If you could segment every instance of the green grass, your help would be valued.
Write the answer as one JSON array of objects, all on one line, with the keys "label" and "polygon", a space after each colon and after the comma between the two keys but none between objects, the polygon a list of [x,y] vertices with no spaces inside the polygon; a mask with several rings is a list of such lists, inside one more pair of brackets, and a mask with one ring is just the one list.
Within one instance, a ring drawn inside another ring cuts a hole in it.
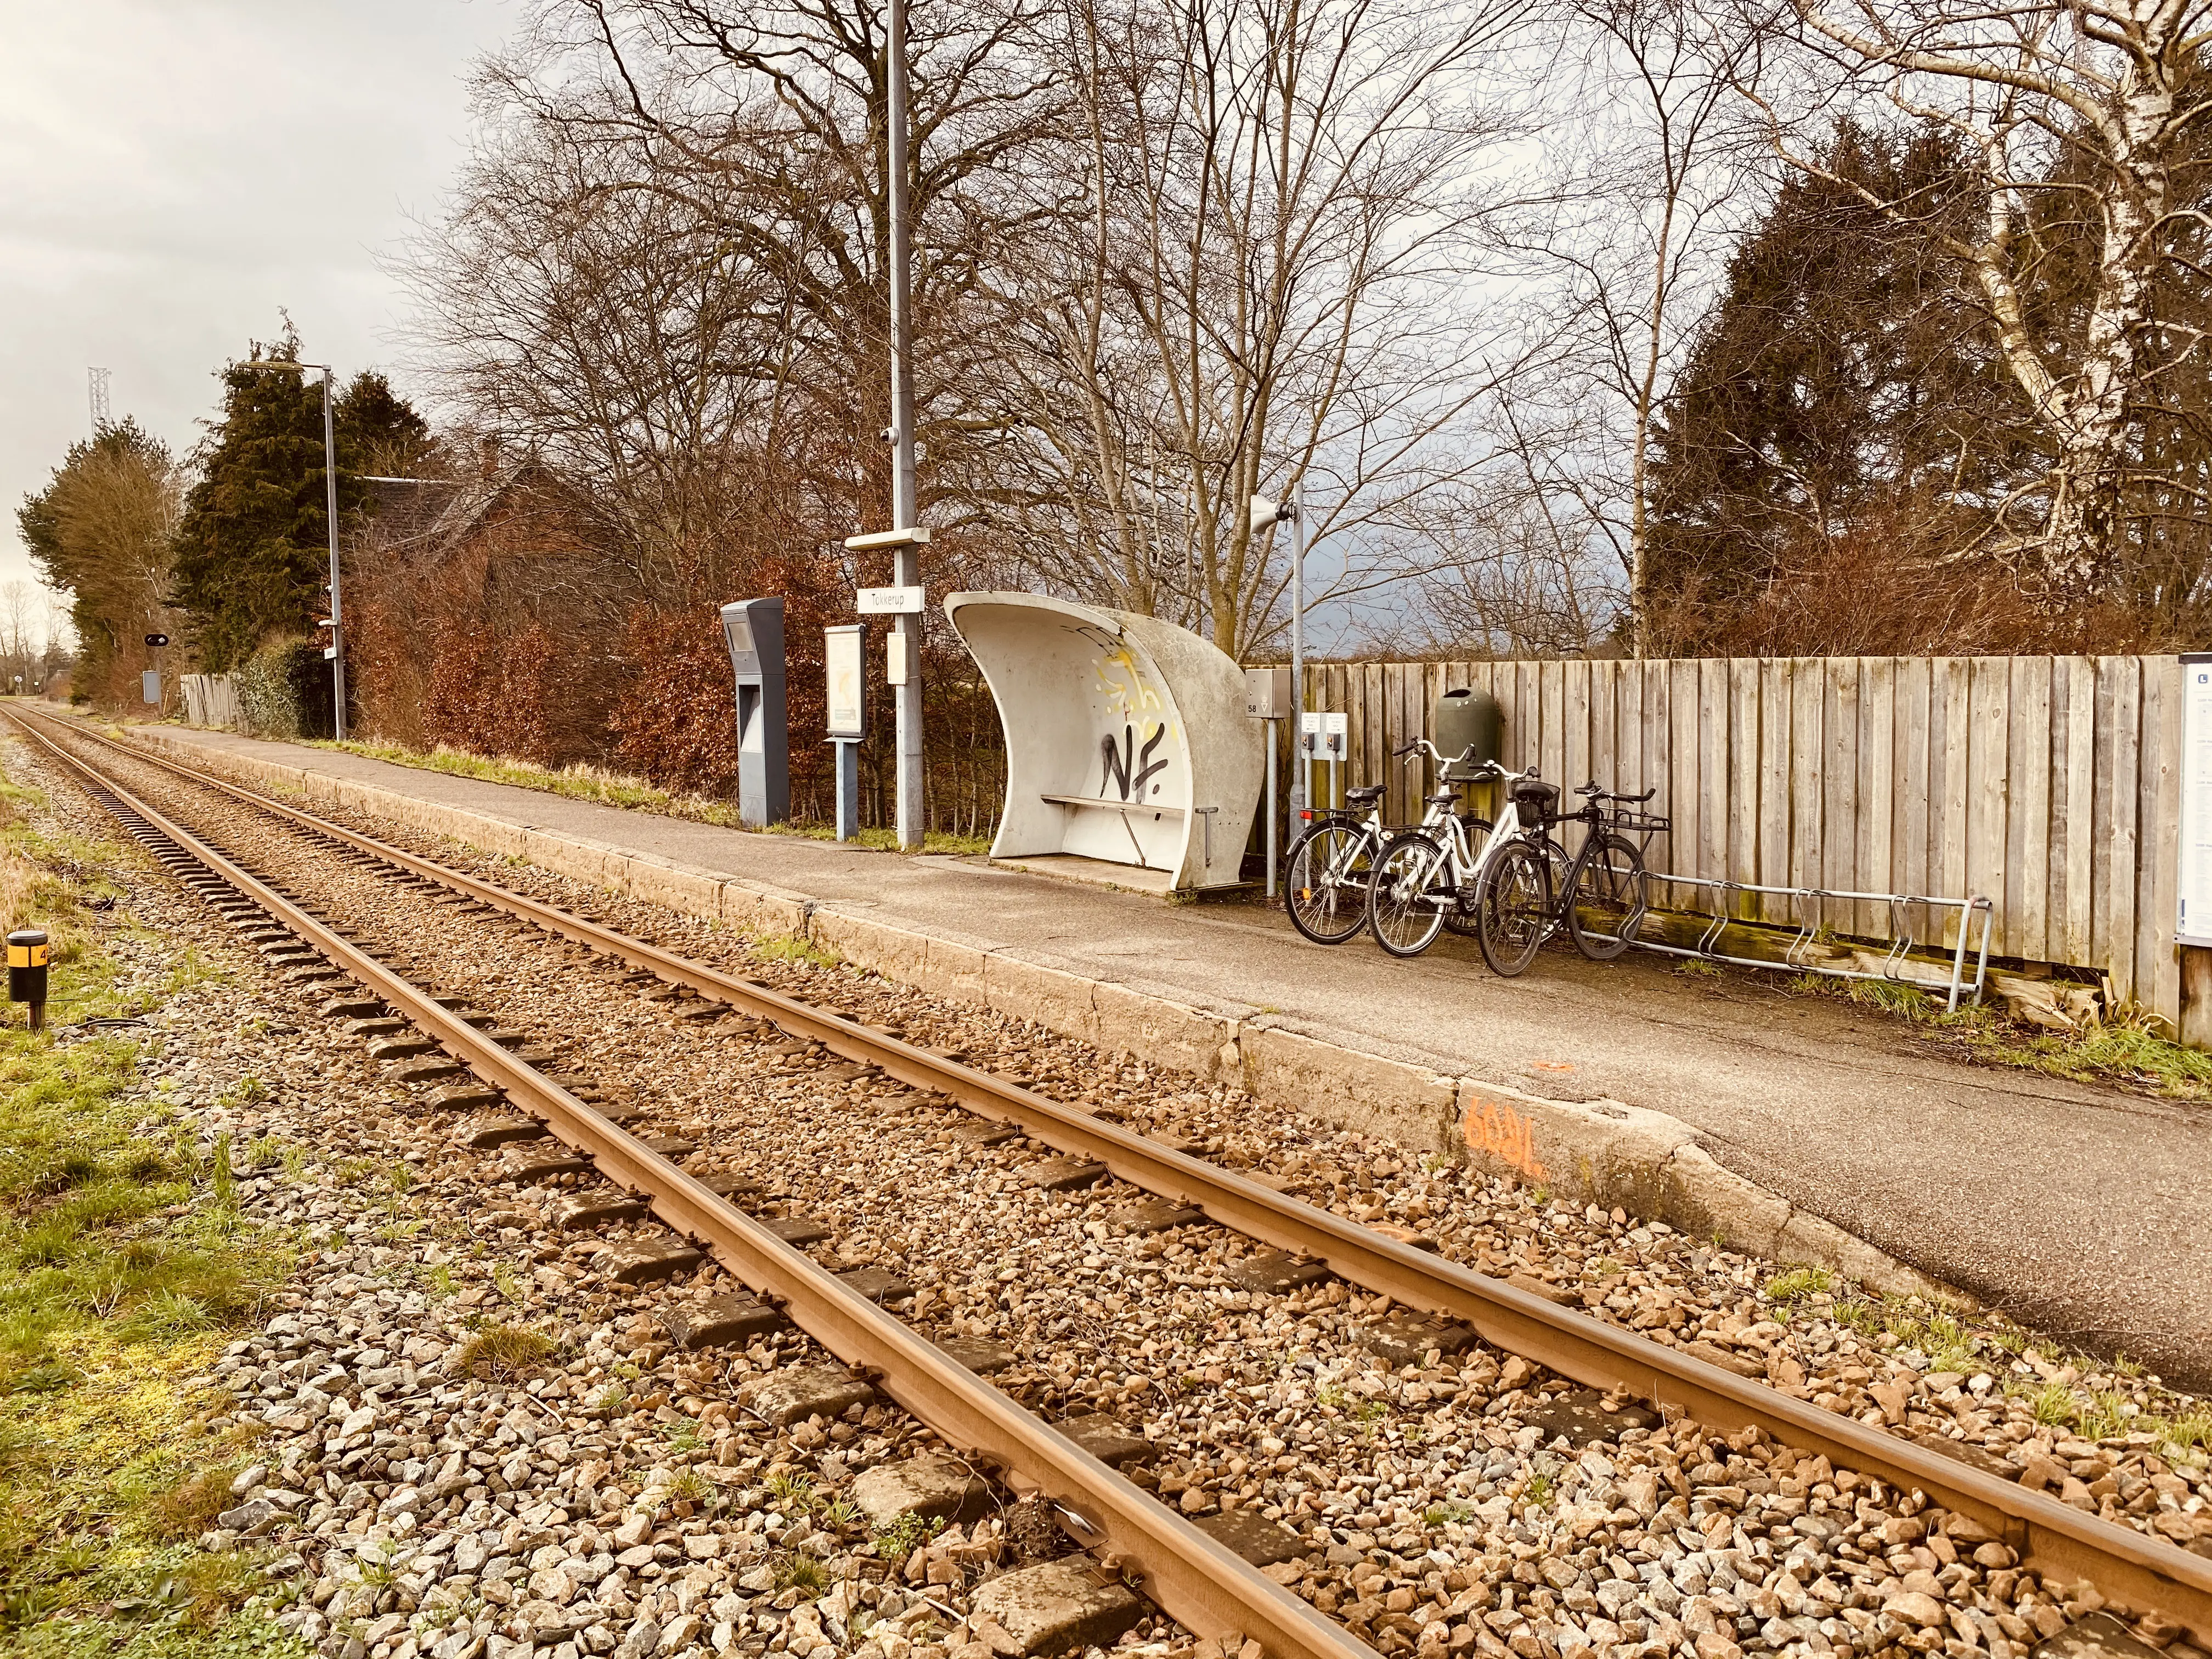
[{"label": "green grass", "polygon": [[944,1530],[946,1522],[942,1516],[927,1517],[911,1511],[900,1516],[891,1527],[875,1532],[874,1541],[878,1558],[894,1564],[903,1560]]},{"label": "green grass", "polygon": [[1766,1296],[1772,1301],[1788,1303],[1829,1293],[1834,1286],[1834,1276],[1827,1270],[1814,1267],[1798,1266],[1788,1268],[1769,1279],[1765,1288]]},{"label": "green grass", "polygon": [[2176,1099],[2212,1102],[2212,1053],[2188,1048],[2160,1033],[2157,1018],[2140,1010],[2128,1010],[2095,1030],[2082,1034],[2057,1033],[2015,1023],[1993,1006],[1966,1006],[1947,1013],[1937,998],[1911,987],[1883,981],[1850,981],[1807,972],[1787,981],[1791,993],[1845,1000],[1904,1019],[1938,1037],[1948,1037],[1981,1063],[2036,1072],[2075,1082],[2119,1084]]},{"label": "green grass", "polygon": [[797,1553],[776,1564],[773,1583],[778,1592],[795,1588],[811,1595],[819,1595],[829,1588],[830,1579],[821,1562],[805,1553]]},{"label": "green grass", "polygon": [[752,947],[757,954],[769,960],[802,963],[824,969],[834,969],[842,965],[842,958],[827,948],[795,935],[773,935],[757,941]]},{"label": "green grass", "polygon": [[[251,1599],[270,1588],[257,1553],[210,1556],[193,1541],[231,1500],[228,1487],[252,1440],[251,1431],[206,1432],[215,1401],[187,1385],[255,1310],[265,1285],[286,1266],[282,1246],[236,1214],[228,1140],[207,1147],[162,1109],[128,1097],[140,1053],[133,1041],[107,1035],[67,1042],[11,1022],[0,1033],[0,1652],[46,1659],[101,1653],[144,1659],[202,1659],[304,1654]],[[0,784],[0,902],[9,926],[43,925],[54,941],[52,1023],[144,1013],[202,970],[180,956],[167,984],[130,989],[110,941],[136,927],[126,910],[89,912],[83,898],[120,892],[112,872],[137,870],[136,853],[40,828],[24,816],[41,805],[33,793]]]},{"label": "green grass", "polygon": [[1964,1011],[1944,1023],[1958,1022],[1970,1054],[1987,1063],[2031,1070],[2077,1082],[2120,1082],[2175,1099],[2212,1100],[2212,1054],[2183,1046],[2154,1031],[2148,1016],[2136,1015],[2080,1036],[2044,1032],[2033,1035],[1983,1010]]},{"label": "green grass", "polygon": [[469,1340],[453,1362],[453,1369],[460,1374],[472,1374],[504,1382],[526,1376],[557,1349],[557,1343],[538,1333],[522,1328],[495,1324],[482,1328]]},{"label": "green grass", "polygon": [[[517,759],[483,756],[443,746],[427,752],[386,744],[315,739],[312,746],[340,750],[392,763],[515,786],[586,801],[737,829],[744,829],[736,803],[669,791],[644,780],[580,763],[556,769]],[[981,854],[988,851],[989,838],[927,832],[923,853]],[[805,822],[768,826],[766,833],[834,841],[834,826]],[[896,833],[885,828],[862,830],[857,844],[875,850],[897,850]]]}]

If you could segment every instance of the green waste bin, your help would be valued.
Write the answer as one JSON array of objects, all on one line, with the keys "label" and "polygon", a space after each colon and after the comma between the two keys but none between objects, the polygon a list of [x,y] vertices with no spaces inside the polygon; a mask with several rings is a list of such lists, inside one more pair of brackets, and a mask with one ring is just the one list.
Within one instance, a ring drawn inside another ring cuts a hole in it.
[{"label": "green waste bin", "polygon": [[[1497,700],[1484,690],[1464,689],[1445,692],[1434,704],[1431,720],[1434,746],[1448,759],[1440,781],[1447,782],[1461,782],[1474,780],[1483,764],[1498,761],[1501,757],[1503,720],[1502,708]],[[1456,759],[1472,745],[1473,752],[1464,763]]]}]

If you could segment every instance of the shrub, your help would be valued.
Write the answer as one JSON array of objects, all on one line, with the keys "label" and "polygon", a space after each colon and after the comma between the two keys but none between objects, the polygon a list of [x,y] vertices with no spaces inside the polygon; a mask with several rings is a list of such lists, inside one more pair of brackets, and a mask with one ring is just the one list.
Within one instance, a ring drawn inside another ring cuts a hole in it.
[{"label": "shrub", "polygon": [[252,736],[283,740],[333,736],[332,672],[320,648],[311,641],[297,638],[276,641],[263,647],[233,677],[242,729]]}]

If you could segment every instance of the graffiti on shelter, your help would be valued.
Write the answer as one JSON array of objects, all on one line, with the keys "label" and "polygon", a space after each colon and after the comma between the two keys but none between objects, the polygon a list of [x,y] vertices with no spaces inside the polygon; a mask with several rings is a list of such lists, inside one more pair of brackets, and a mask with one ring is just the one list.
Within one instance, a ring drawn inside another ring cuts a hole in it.
[{"label": "graffiti on shelter", "polygon": [[[1110,733],[1101,739],[1103,767],[1099,793],[1104,798],[1109,783],[1115,785],[1120,800],[1143,799],[1147,782],[1168,768],[1167,758],[1153,759],[1154,752],[1167,734],[1165,724],[1158,725],[1146,738],[1140,751],[1136,747],[1135,730],[1125,723],[1119,748]],[[1152,784],[1154,793],[1160,786]]]},{"label": "graffiti on shelter", "polygon": [[1478,1095],[1468,1104],[1463,1120],[1463,1134],[1469,1148],[1507,1164],[1533,1181],[1546,1180],[1547,1171],[1536,1156],[1532,1121],[1510,1104],[1491,1097]]}]

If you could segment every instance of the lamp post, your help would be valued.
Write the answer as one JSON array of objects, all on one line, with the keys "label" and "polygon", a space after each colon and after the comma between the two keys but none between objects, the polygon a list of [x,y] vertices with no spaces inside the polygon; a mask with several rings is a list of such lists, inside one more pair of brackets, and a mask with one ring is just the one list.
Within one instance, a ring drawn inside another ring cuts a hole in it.
[{"label": "lamp post", "polygon": [[[908,78],[905,0],[890,0],[886,47],[888,73],[886,149],[890,343],[890,389],[893,454],[893,529],[911,533],[894,548],[894,585],[905,588],[920,586],[919,548],[927,537],[918,531],[908,227]],[[920,671],[922,614],[902,612],[892,622],[896,641],[890,647],[900,673],[895,683],[896,789],[895,819],[899,846],[918,851],[924,842],[923,732]]]},{"label": "lamp post", "polygon": [[1255,495],[1249,503],[1249,524],[1255,532],[1280,523],[1289,523],[1292,534],[1291,607],[1292,661],[1290,704],[1294,721],[1294,751],[1300,762],[1290,790],[1289,811],[1294,816],[1308,805],[1309,755],[1304,728],[1303,653],[1303,568],[1306,549],[1303,475],[1293,482],[1291,501],[1280,504]]},{"label": "lamp post", "polygon": [[327,622],[332,634],[329,653],[333,670],[334,737],[342,743],[346,739],[346,685],[343,627],[337,517],[337,504],[331,364],[319,365],[283,360],[271,360],[245,365],[253,368],[304,373],[311,369],[319,371],[322,378],[322,408],[325,460],[326,514],[331,606]]}]

